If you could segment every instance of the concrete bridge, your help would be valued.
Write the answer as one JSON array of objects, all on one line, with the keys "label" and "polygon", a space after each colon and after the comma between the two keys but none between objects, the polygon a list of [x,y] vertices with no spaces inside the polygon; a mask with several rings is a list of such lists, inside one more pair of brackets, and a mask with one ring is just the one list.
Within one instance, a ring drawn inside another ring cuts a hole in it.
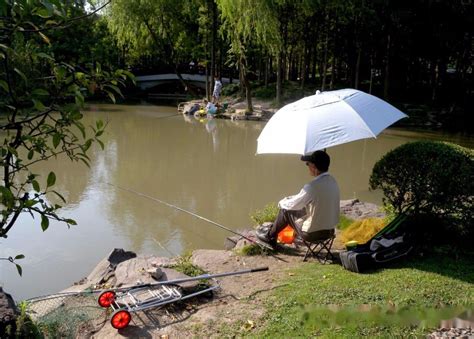
[{"label": "concrete bridge", "polygon": [[[138,76],[136,78],[137,86],[141,88],[142,90],[146,90],[156,86],[165,84],[170,83],[175,83],[179,80],[178,76],[174,73],[167,73],[165,74],[161,74]],[[183,73],[181,75],[186,82],[191,85],[205,89],[206,77],[205,75],[197,74],[187,74]],[[224,85],[230,83],[230,78],[222,78],[222,84]],[[238,80],[233,79],[231,83],[239,83]],[[211,79],[209,76],[209,82]]]}]

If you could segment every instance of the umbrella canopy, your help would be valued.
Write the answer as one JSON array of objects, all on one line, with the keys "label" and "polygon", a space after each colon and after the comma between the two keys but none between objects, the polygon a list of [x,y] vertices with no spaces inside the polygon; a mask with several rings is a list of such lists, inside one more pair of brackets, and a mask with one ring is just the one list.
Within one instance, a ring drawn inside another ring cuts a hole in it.
[{"label": "umbrella canopy", "polygon": [[407,115],[386,102],[374,96],[355,89],[343,89],[341,90],[322,92],[299,100],[285,106],[276,112],[266,125],[258,138],[257,154],[270,153],[307,154],[333,146],[364,138],[374,138],[383,130],[395,122]]}]

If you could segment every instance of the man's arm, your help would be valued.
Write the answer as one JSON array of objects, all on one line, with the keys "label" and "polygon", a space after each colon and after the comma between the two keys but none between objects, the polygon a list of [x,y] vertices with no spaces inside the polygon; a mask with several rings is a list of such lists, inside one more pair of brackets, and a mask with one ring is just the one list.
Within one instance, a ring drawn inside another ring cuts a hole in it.
[{"label": "man's arm", "polygon": [[280,200],[278,205],[280,209],[293,210],[300,210],[307,206],[312,200],[311,194],[310,196],[307,191],[307,187],[305,186],[297,195],[286,197],[281,200]]}]

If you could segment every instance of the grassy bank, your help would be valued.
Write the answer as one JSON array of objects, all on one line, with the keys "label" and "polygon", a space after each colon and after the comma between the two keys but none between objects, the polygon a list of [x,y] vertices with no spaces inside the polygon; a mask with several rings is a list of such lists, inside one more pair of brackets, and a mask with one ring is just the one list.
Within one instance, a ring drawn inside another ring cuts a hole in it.
[{"label": "grassy bank", "polygon": [[413,258],[402,264],[367,274],[359,274],[347,271],[338,265],[321,265],[317,263],[308,263],[288,271],[288,276],[281,287],[273,291],[266,302],[266,312],[262,320],[254,324],[241,323],[222,331],[229,335],[246,335],[262,337],[298,337],[321,336],[325,337],[392,336],[420,336],[425,335],[438,326],[440,320],[452,318],[467,308],[472,309],[474,305],[474,262],[471,257],[454,258],[436,253],[428,258],[421,257]]}]

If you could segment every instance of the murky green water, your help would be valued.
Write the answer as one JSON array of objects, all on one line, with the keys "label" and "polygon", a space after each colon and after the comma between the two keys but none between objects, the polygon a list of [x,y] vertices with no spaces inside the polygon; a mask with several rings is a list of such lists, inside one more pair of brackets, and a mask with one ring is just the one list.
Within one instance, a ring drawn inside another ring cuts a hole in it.
[{"label": "murky green water", "polygon": [[[306,168],[297,155],[256,155],[256,139],[264,126],[263,122],[216,120],[202,122],[177,116],[175,107],[144,105],[91,105],[85,115],[87,125],[100,118],[109,123],[104,137],[105,151],[96,148],[91,151],[91,169],[63,158],[39,165],[35,170],[45,178],[51,169],[57,173],[57,190],[65,194],[68,204],[60,214],[77,220],[78,225],[69,229],[63,224],[54,223],[43,233],[38,222],[23,214],[7,239],[0,240],[0,257],[22,253],[27,256],[22,262],[24,276],[20,279],[13,265],[1,263],[0,284],[17,299],[21,299],[57,291],[67,287],[88,274],[96,264],[114,248],[122,248],[138,252],[167,256],[198,248],[222,248],[227,232],[185,213],[115,187],[124,187],[184,208],[233,229],[243,229],[251,224],[249,213],[286,195],[296,193],[310,178]],[[449,140],[469,147],[474,147],[474,137],[388,130],[376,139],[359,141],[327,149],[333,161],[330,170],[339,182],[342,199],[358,198],[365,201],[381,203],[380,192],[368,192],[368,180],[374,163],[388,151],[406,142],[421,139]]]}]

